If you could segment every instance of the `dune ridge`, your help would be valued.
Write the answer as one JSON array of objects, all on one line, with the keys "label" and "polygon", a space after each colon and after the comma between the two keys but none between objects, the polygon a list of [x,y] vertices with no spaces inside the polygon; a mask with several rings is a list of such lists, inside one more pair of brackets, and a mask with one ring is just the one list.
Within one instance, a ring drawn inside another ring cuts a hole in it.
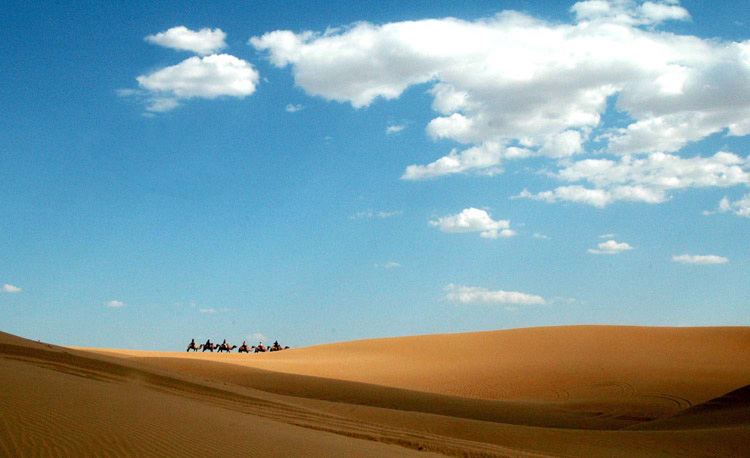
[{"label": "dune ridge", "polygon": [[63,348],[0,333],[0,386],[5,387],[0,402],[0,456],[174,456],[394,456],[429,455],[473,456],[750,456],[747,442],[750,412],[750,328],[649,328],[606,326],[575,326],[367,340],[293,349],[271,354],[250,355]]}]

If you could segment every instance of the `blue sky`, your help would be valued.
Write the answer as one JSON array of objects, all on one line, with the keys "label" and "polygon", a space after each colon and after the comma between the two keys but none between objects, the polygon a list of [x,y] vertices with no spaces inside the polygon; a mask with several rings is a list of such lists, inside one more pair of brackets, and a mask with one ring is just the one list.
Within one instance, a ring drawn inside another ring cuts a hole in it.
[{"label": "blue sky", "polygon": [[568,324],[749,325],[750,197],[750,31],[744,4],[666,1],[594,1],[582,2],[380,2],[377,7],[344,3],[290,3],[283,8],[256,2],[74,3],[7,2],[0,10],[2,40],[0,150],[0,330],[57,344],[179,350],[191,339],[270,340],[294,346],[362,338]]}]

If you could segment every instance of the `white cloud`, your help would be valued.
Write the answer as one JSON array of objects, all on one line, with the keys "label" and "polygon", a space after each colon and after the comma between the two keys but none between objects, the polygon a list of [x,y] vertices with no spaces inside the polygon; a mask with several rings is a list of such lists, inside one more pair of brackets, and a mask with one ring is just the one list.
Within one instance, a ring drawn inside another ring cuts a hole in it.
[{"label": "white cloud", "polygon": [[750,218],[750,194],[745,194],[743,198],[733,202],[726,196],[720,200],[718,208],[715,212],[704,212],[704,214],[708,214],[730,212],[740,216],[742,216]]},{"label": "white cloud", "polygon": [[545,240],[550,240],[550,237],[544,234],[540,233],[535,233],[531,236],[534,238]]},{"label": "white cloud", "polygon": [[230,55],[222,54],[202,57],[194,56],[176,65],[163,68],[148,75],[141,75],[136,78],[140,87],[150,93],[148,110],[157,112],[170,110],[178,106],[180,100],[196,97],[211,99],[223,96],[242,98],[252,94],[255,90],[259,79],[259,74],[250,63]]},{"label": "white cloud", "polygon": [[150,112],[164,112],[169,111],[179,106],[179,102],[177,98],[173,97],[157,97],[149,99],[146,109]]},{"label": "white cloud", "polygon": [[106,303],[107,307],[111,307],[115,308],[122,307],[125,305],[122,301],[113,300]]},{"label": "white cloud", "polygon": [[402,176],[403,180],[419,180],[432,178],[471,171],[491,176],[503,171],[500,167],[501,159],[514,159],[528,157],[535,154],[525,148],[513,147],[506,147],[494,142],[488,142],[460,151],[454,149],[447,155],[430,164],[424,165],[409,165]]},{"label": "white cloud", "polygon": [[246,340],[254,341],[256,340],[260,341],[267,340],[266,336],[264,334],[260,333],[254,333],[247,336]]},{"label": "white cloud", "polygon": [[631,250],[634,248],[628,244],[623,242],[619,243],[614,240],[610,240],[598,244],[596,249],[588,249],[588,252],[592,254],[606,254],[611,255],[618,254],[625,251]]},{"label": "white cloud", "polygon": [[594,188],[587,188],[580,185],[561,186],[554,190],[533,194],[525,190],[516,197],[529,198],[550,202],[565,201],[579,202],[601,207],[619,200],[659,203],[669,199],[668,191],[690,188],[715,187],[728,187],[744,184],[750,184],[750,161],[730,152],[718,152],[714,156],[686,158],[664,153],[652,153],[645,157],[636,157],[629,154],[616,160],[604,159],[587,159],[575,162],[553,175],[558,179],[569,182],[588,182]]},{"label": "white cloud", "polygon": [[402,215],[404,211],[383,211],[363,210],[365,211],[360,211],[349,217],[351,219],[372,219],[376,218],[380,219],[384,219]]},{"label": "white cloud", "polygon": [[500,290],[492,291],[482,287],[474,287],[449,284],[445,288],[448,293],[445,298],[452,302],[458,302],[464,304],[478,303],[494,305],[503,304],[532,305],[543,305],[547,303],[544,298],[540,296],[518,292],[509,292]]},{"label": "white cloud", "polygon": [[[465,145],[431,163],[409,165],[402,178],[419,179],[476,171],[499,173],[508,147],[521,145],[524,152],[516,157],[540,156],[563,157],[584,153],[593,129],[604,129],[595,137],[601,142],[600,151],[613,154],[673,153],[688,143],[725,130],[730,135],[750,134],[750,41],[732,42],[661,32],[654,28],[665,20],[690,20],[690,14],[675,1],[592,0],[577,3],[571,8],[575,23],[551,23],[517,12],[504,12],[490,18],[466,21],[451,18],[389,23],[378,25],[362,22],[320,33],[277,30],[249,40],[250,44],[267,55],[275,67],[290,66],[297,85],[310,94],[364,108],[378,99],[396,99],[410,86],[427,82],[437,116],[425,127],[432,139],[450,139]],[[652,188],[625,187],[608,191],[611,200],[625,199],[658,202],[666,198]],[[628,126],[613,128],[601,124],[611,96],[616,96],[616,109],[629,118]]]},{"label": "white cloud", "polygon": [[384,264],[375,264],[375,267],[382,267],[388,269],[398,268],[402,265],[398,263],[393,261],[389,261]]},{"label": "white cloud", "polygon": [[675,2],[669,1],[655,2],[647,1],[640,5],[631,0],[589,0],[575,3],[571,9],[578,21],[605,21],[609,23],[618,23],[632,25],[651,25],[670,20],[678,20],[685,21],[690,19],[690,13],[679,5],[679,1]]},{"label": "white cloud", "polygon": [[685,254],[681,255],[676,255],[672,257],[672,261],[686,264],[707,265],[716,264],[720,264],[729,262],[728,258],[715,255],[692,255]]},{"label": "white cloud", "polygon": [[550,203],[554,203],[560,201],[568,201],[587,204],[599,207],[604,207],[612,201],[612,197],[608,192],[597,189],[589,189],[577,185],[567,186],[559,187],[552,191],[544,191],[534,195],[525,189],[519,194],[511,198],[528,198],[538,200],[542,200]]},{"label": "white cloud", "polygon": [[161,46],[183,51],[190,51],[200,55],[212,54],[226,47],[225,39],[227,35],[220,29],[214,29],[204,28],[196,32],[183,26],[179,26],[171,28],[166,31],[145,37],[145,41]]},{"label": "white cloud", "polygon": [[386,128],[386,134],[392,134],[397,133],[403,130],[407,126],[403,125],[391,125]]},{"label": "white cloud", "polygon": [[284,110],[290,113],[294,113],[300,111],[305,108],[300,104],[287,104]]},{"label": "white cloud", "polygon": [[439,218],[433,221],[429,221],[430,226],[439,227],[441,231],[451,233],[480,232],[480,237],[494,239],[500,237],[512,237],[517,233],[510,229],[510,220],[502,220],[494,221],[485,210],[473,208],[468,208],[457,214]]},{"label": "white cloud", "polygon": [[606,239],[610,239],[614,238],[616,234],[612,233],[607,233],[609,234],[603,234],[597,237],[599,238]]},{"label": "white cloud", "polygon": [[23,290],[19,287],[9,284],[4,284],[2,288],[2,292],[11,293],[18,293],[22,291]]}]

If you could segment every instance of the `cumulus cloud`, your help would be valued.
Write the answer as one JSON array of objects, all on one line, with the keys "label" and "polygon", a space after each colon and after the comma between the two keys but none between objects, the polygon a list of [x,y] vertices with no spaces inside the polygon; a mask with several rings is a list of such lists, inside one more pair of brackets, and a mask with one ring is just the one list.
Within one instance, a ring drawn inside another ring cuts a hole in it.
[{"label": "cumulus cloud", "polygon": [[284,110],[290,113],[294,113],[300,111],[304,108],[303,105],[299,104],[287,104]]},{"label": "cumulus cloud", "polygon": [[2,287],[2,292],[11,293],[18,293],[22,291],[23,290],[19,287],[9,284],[4,284]]},{"label": "cumulus cloud", "polygon": [[684,254],[682,255],[676,255],[672,257],[672,261],[687,264],[692,264],[703,265],[720,264],[729,262],[729,259],[725,257],[714,255],[694,255]]},{"label": "cumulus cloud", "polygon": [[397,133],[403,130],[407,126],[403,125],[391,125],[386,128],[386,134],[392,134]]},{"label": "cumulus cloud", "polygon": [[[733,135],[750,135],[750,41],[731,42],[656,31],[658,24],[670,20],[690,20],[690,13],[676,1],[588,0],[572,5],[573,23],[552,23],[510,10],[485,19],[466,21],[451,18],[377,24],[362,22],[323,32],[277,30],[249,40],[250,44],[267,55],[273,66],[291,68],[296,84],[312,95],[350,104],[356,108],[368,106],[378,99],[397,99],[409,86],[428,83],[436,116],[425,128],[431,139],[450,139],[465,145],[426,165],[408,165],[403,179],[422,179],[469,172],[500,173],[503,160],[537,156],[564,158],[586,153],[587,141],[598,140],[603,153],[622,155],[676,152],[687,144],[721,131]],[[614,200],[665,201],[664,187],[651,188],[633,184],[605,190],[606,196],[583,196],[580,188],[562,189],[539,198],[555,201],[565,194],[604,205]],[[616,109],[629,119],[626,126],[602,126],[602,116],[608,107],[608,100],[616,100]],[[590,138],[595,129],[600,131],[594,139]],[[512,146],[520,151],[507,152]]]},{"label": "cumulus cloud", "polygon": [[426,165],[409,165],[402,176],[403,180],[420,180],[434,178],[446,175],[468,172],[480,173],[486,175],[492,175],[502,172],[500,165],[503,158],[514,159],[532,156],[534,153],[525,148],[515,147],[505,147],[495,142],[488,142],[460,151],[454,148],[448,155]]},{"label": "cumulus cloud", "polygon": [[190,51],[200,55],[212,54],[226,47],[225,39],[226,35],[222,30],[217,28],[212,30],[208,28],[204,28],[198,31],[194,31],[182,26],[170,28],[166,31],[145,37],[145,41],[161,46],[183,51]]},{"label": "cumulus cloud", "polygon": [[544,298],[540,296],[518,292],[498,290],[493,291],[482,287],[474,287],[450,284],[445,287],[447,293],[446,298],[448,301],[466,304],[476,303],[494,305],[504,304],[527,305],[543,305],[547,303]]},{"label": "cumulus cloud", "polygon": [[136,78],[140,87],[150,93],[148,110],[157,112],[170,110],[178,106],[180,100],[196,97],[210,99],[225,96],[243,98],[254,93],[259,79],[259,74],[250,63],[227,54],[213,55],[202,57],[194,56],[176,65],[163,68],[148,75],[141,75]]},{"label": "cumulus cloud", "polygon": [[552,175],[561,180],[569,182],[585,182],[593,186],[588,188],[580,185],[568,185],[535,194],[525,190],[516,197],[543,200],[548,202],[567,201],[578,202],[600,207],[619,200],[661,203],[669,198],[669,191],[690,188],[715,187],[728,187],[744,184],[750,184],[750,161],[730,152],[719,152],[712,156],[687,158],[665,153],[654,153],[644,157],[628,155],[621,157],[617,160],[603,159],[587,159],[575,162]]},{"label": "cumulus cloud", "polygon": [[623,242],[619,243],[614,240],[610,240],[598,244],[596,249],[588,249],[587,251],[592,254],[606,254],[611,255],[618,254],[625,251],[631,250],[634,248],[628,244]]},{"label": "cumulus cloud", "polygon": [[117,308],[122,307],[125,305],[122,301],[114,300],[113,300],[106,303],[107,307]]},{"label": "cumulus cloud", "polygon": [[428,223],[432,226],[439,227],[440,231],[451,233],[480,232],[480,236],[484,238],[495,239],[501,237],[512,237],[517,233],[510,229],[510,220],[493,220],[485,210],[473,208],[468,208],[457,214],[439,218]]}]

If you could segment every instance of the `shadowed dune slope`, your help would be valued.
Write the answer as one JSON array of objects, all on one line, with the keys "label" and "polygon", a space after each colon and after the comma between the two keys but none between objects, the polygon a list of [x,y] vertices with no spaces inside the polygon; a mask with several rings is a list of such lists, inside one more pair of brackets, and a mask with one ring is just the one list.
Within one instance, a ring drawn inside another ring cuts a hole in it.
[{"label": "shadowed dune slope", "polygon": [[728,425],[750,427],[750,385],[748,385],[716,398],[679,412],[673,416],[633,426],[628,429],[653,430],[675,430],[715,428],[722,428]]}]

